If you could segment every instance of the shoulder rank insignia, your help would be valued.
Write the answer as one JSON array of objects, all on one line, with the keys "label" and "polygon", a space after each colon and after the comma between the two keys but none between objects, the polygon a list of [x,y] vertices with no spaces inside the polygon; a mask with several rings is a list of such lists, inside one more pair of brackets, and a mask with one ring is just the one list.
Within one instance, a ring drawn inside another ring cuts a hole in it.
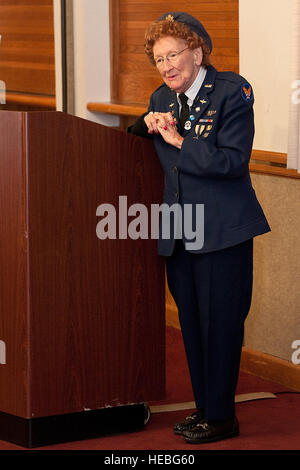
[{"label": "shoulder rank insignia", "polygon": [[249,102],[253,100],[253,91],[251,85],[248,83],[246,83],[242,85],[241,90],[242,95],[243,99],[247,102]]}]

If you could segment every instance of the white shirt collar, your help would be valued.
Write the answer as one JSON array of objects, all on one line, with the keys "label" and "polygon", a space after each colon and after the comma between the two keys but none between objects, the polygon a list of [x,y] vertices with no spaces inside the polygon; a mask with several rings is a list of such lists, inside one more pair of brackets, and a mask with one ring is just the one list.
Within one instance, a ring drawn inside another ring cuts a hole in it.
[{"label": "white shirt collar", "polygon": [[[188,98],[187,104],[191,107],[196,97],[198,92],[204,81],[207,71],[207,69],[202,66],[201,66],[197,76],[195,80],[191,86],[185,93],[185,94]],[[179,93],[177,93],[177,100],[179,104],[180,109],[181,107],[181,103],[179,97]]]}]

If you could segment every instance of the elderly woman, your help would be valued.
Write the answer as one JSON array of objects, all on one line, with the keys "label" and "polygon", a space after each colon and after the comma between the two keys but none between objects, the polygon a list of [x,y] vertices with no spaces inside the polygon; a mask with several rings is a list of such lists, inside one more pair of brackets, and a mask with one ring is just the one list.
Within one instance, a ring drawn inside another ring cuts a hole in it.
[{"label": "elderly woman", "polygon": [[[158,243],[158,253],[166,258],[167,278],[170,291],[178,308],[180,322],[197,410],[184,420],[174,426],[174,432],[183,436],[188,443],[200,443],[209,442],[239,435],[239,427],[235,412],[235,393],[238,377],[245,320],[251,305],[253,262],[253,238],[269,231],[269,226],[251,184],[248,166],[254,135],[253,108],[253,91],[251,85],[242,77],[232,72],[218,72],[210,63],[211,39],[201,23],[193,17],[183,12],[171,12],[165,14],[148,28],[145,38],[146,53],[161,75],[164,83],[151,95],[148,112],[127,130],[137,135],[153,138],[157,153],[165,174],[164,202],[170,206],[177,202],[184,209],[185,205],[192,205],[194,211],[200,204],[204,209],[204,241],[200,247],[192,244],[182,229],[184,223],[177,218],[171,227],[171,235],[167,238],[161,237]],[[183,234],[179,240],[178,233]]]}]

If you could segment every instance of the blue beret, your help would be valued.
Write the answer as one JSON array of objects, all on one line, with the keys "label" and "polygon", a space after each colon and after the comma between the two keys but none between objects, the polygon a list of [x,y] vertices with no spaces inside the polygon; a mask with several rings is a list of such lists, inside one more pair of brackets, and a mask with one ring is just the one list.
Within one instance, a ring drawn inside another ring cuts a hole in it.
[{"label": "blue beret", "polygon": [[209,35],[202,24],[202,23],[192,16],[184,12],[168,12],[161,16],[157,21],[161,21],[169,17],[171,21],[181,22],[190,28],[194,32],[205,40],[209,47],[211,53],[213,48],[211,39]]}]

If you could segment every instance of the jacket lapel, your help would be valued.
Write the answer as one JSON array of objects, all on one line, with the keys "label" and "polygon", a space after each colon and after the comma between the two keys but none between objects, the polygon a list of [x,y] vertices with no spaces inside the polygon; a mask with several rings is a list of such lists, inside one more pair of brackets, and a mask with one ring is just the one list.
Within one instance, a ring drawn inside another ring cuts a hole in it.
[{"label": "jacket lapel", "polygon": [[179,113],[179,105],[177,100],[177,96],[175,92],[171,90],[170,91],[170,96],[168,99],[168,107],[167,112],[171,112],[172,115],[175,123],[178,129],[179,130],[180,130]]},{"label": "jacket lapel", "polygon": [[191,128],[188,130],[183,129],[183,136],[190,132],[195,126],[199,124],[199,119],[204,116],[205,111],[206,111],[210,104],[210,99],[209,94],[213,91],[215,83],[216,73],[217,73],[216,69],[212,66],[208,66],[207,72],[203,83],[195,99],[191,109],[191,114],[194,118],[191,122]]}]

